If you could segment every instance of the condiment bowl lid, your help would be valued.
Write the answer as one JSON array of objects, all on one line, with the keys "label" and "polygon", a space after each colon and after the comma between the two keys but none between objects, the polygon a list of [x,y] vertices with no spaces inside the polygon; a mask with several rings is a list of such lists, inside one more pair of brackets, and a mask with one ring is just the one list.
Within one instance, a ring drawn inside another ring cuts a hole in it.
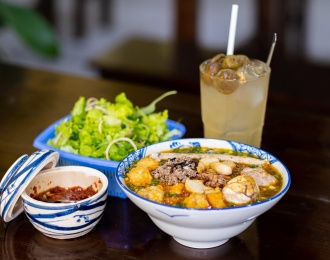
[{"label": "condiment bowl lid", "polygon": [[35,152],[31,156],[24,155],[17,159],[14,163],[8,170],[2,179],[0,183],[0,214],[4,221],[8,222],[12,220],[18,216],[23,210],[23,203],[21,199],[21,195],[31,181],[41,170],[46,169],[54,168],[58,162],[59,156],[58,152],[50,150],[40,150]]}]

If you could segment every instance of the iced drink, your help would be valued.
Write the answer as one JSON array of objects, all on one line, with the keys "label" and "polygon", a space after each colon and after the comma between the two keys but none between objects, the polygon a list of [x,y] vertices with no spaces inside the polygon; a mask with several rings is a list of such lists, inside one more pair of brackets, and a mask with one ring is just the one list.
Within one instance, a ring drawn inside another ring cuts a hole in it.
[{"label": "iced drink", "polygon": [[229,55],[219,54],[211,59],[204,62],[200,65],[200,76],[202,117],[204,128],[204,136],[207,138],[216,138],[237,141],[260,147],[265,114],[270,73],[270,68],[263,62],[256,60],[251,60],[243,55]]}]

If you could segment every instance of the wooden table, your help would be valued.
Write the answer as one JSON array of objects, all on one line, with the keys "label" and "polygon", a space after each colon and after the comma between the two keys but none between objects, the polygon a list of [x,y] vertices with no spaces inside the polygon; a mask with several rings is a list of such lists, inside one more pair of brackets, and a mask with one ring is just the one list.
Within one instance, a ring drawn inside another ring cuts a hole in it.
[{"label": "wooden table", "polygon": [[[301,91],[297,93],[291,89],[271,87],[269,95],[262,147],[275,155],[286,164],[292,175],[292,184],[289,191],[277,205],[261,216],[245,231],[222,246],[209,249],[193,249],[182,246],[156,227],[146,214],[133,205],[129,200],[112,197],[108,197],[108,204],[101,222],[88,234],[80,238],[65,241],[52,239],[43,235],[32,226],[23,213],[8,224],[0,220],[0,259],[166,259],[261,259],[328,259],[330,252],[330,149],[329,87],[324,87],[323,91]],[[70,112],[73,104],[80,95],[88,97],[104,97],[111,100],[121,92],[125,92],[135,105],[143,106],[167,90],[112,81],[96,80],[9,66],[1,64],[0,69],[0,178],[4,174],[13,162],[23,154],[30,154],[36,150],[32,145],[34,138],[47,126]],[[199,98],[198,95],[181,92],[167,98],[158,105],[159,110],[170,108],[170,119],[179,120],[187,127],[186,137],[203,137]]]}]

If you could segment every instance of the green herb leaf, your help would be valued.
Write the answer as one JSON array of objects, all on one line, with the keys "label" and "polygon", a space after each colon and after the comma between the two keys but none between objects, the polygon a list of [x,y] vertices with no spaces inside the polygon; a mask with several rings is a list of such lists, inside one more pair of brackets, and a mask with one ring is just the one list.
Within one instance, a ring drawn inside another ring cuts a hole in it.
[{"label": "green herb leaf", "polygon": [[170,95],[176,94],[178,92],[174,90],[175,91],[170,91],[165,93],[153,101],[147,106],[139,109],[137,112],[137,116],[140,116],[144,114],[146,115],[150,114],[154,112],[156,108],[156,104],[160,101],[166,97]]},{"label": "green herb leaf", "polygon": [[151,183],[151,185],[153,185],[154,186],[159,184],[159,180],[157,179],[153,179]]}]

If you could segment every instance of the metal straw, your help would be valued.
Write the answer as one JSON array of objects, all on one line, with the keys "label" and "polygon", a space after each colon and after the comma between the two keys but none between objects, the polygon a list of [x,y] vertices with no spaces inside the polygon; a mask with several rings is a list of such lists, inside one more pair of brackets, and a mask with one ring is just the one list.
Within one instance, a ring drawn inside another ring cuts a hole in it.
[{"label": "metal straw", "polygon": [[269,55],[268,56],[267,61],[266,63],[269,68],[270,64],[272,58],[276,43],[277,39],[277,35],[275,32],[272,40],[272,43]]}]

